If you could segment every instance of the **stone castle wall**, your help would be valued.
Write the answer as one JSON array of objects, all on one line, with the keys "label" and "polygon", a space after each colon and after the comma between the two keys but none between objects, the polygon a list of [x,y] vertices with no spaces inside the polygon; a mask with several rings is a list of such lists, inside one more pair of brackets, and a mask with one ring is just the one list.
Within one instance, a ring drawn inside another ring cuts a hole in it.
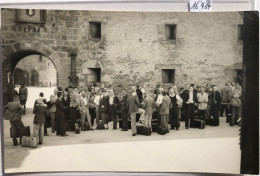
[{"label": "stone castle wall", "polygon": [[[85,85],[88,78],[89,70],[87,69],[101,67],[101,82],[108,82],[120,87],[130,86],[143,81],[147,87],[153,87],[158,83],[162,83],[162,73],[161,69],[175,69],[175,85],[182,86],[186,86],[192,82],[199,85],[208,83],[223,86],[225,82],[234,80],[235,73],[233,65],[237,63],[242,63],[242,43],[238,41],[238,25],[243,23],[243,18],[242,14],[238,12],[218,13],[161,13],[129,12],[106,12],[84,11],[68,11],[50,10],[46,11],[46,24],[42,26],[30,24],[20,24],[15,22],[15,9],[2,9],[2,47],[3,49],[20,41],[25,41],[31,43],[43,43],[60,57],[62,66],[62,70],[58,70],[58,77],[63,78],[58,81],[59,86],[69,86],[70,64],[71,64],[70,55],[72,51],[77,53],[77,60],[76,67],[79,80],[79,85]],[[92,21],[101,22],[101,39],[95,39],[90,37],[89,24]],[[177,24],[176,40],[172,41],[165,38],[165,24]]]}]

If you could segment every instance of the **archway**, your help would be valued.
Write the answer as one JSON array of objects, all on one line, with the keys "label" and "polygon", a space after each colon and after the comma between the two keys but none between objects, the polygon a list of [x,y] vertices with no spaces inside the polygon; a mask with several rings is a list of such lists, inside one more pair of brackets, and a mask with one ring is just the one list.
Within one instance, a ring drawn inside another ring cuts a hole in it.
[{"label": "archway", "polygon": [[[49,59],[53,64],[56,68],[57,72],[56,76],[57,80],[57,82],[55,86],[61,86],[65,87],[65,86],[69,85],[68,75],[60,74],[58,73],[63,73],[65,69],[65,65],[59,64],[61,63],[61,59],[59,55],[48,46],[37,41],[22,41],[9,45],[2,45],[2,72],[3,88],[5,91],[7,86],[8,88],[8,84],[13,84],[14,82],[14,70],[17,64],[24,58],[28,56],[36,55],[45,57]],[[29,73],[31,72],[28,72],[28,80],[30,83],[29,77]],[[23,75],[27,75],[26,71]],[[23,80],[27,82],[27,79]],[[8,102],[4,102],[5,105]]]}]

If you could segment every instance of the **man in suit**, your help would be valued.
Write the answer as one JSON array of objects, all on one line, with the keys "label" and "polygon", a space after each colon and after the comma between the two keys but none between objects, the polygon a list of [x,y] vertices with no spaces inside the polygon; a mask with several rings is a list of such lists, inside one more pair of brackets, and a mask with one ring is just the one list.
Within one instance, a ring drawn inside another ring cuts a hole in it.
[{"label": "man in suit", "polygon": [[90,89],[89,105],[89,111],[91,118],[91,123],[92,127],[94,125],[94,121],[96,117],[96,110],[94,100],[96,95],[95,90],[94,86],[93,88],[92,86]]},{"label": "man in suit", "polygon": [[141,119],[145,118],[143,117],[145,112],[143,109],[139,108],[140,107],[140,103],[136,93],[136,89],[134,85],[131,89],[132,94],[128,97],[127,101],[128,113],[129,113],[131,118],[131,122],[132,136],[135,136],[137,132],[136,123],[136,113],[141,113],[140,119]]},{"label": "man in suit", "polygon": [[81,128],[84,132],[85,128],[85,123],[86,119],[89,125],[91,130],[93,130],[93,128],[91,122],[91,117],[89,111],[89,103],[90,93],[88,92],[83,92],[81,95],[80,102],[80,106],[81,122]]},{"label": "man in suit", "polygon": [[107,121],[106,117],[108,106],[108,100],[106,95],[104,94],[107,94],[103,88],[100,93],[100,96],[98,108],[98,114],[99,114],[96,118],[96,119],[98,123],[101,119],[103,125],[103,129],[108,129]]},{"label": "man in suit", "polygon": [[21,86],[19,90],[19,96],[20,102],[24,107],[24,116],[26,112],[26,103],[28,95],[28,91],[26,87],[25,88],[24,83],[21,83]]},{"label": "man in suit", "polygon": [[69,92],[68,88],[65,88],[64,92],[63,90],[63,95],[62,100],[61,98],[63,104],[66,109],[65,110],[65,122],[67,130],[69,128],[68,126],[70,118],[70,99]]},{"label": "man in suit", "polygon": [[144,110],[145,108],[145,117],[146,115],[145,122],[145,126],[149,127],[151,130],[152,133],[152,128],[151,121],[153,112],[155,107],[155,103],[153,98],[150,96],[154,94],[152,92],[148,92],[147,95],[148,96],[144,99],[143,106]]},{"label": "man in suit", "polygon": [[190,85],[189,87],[189,91],[186,91],[184,95],[183,94],[183,99],[185,111],[185,125],[186,129],[188,129],[191,122],[192,124],[194,117],[194,115],[195,107],[198,102],[196,92],[195,93],[193,85]]},{"label": "man in suit", "polygon": [[108,93],[108,104],[107,115],[108,121],[113,120],[113,130],[116,130],[117,128],[117,121],[116,112],[119,105],[119,101],[118,97],[114,95],[113,90],[109,90]]},{"label": "man in suit", "polygon": [[171,104],[171,99],[167,96],[167,92],[165,91],[162,92],[163,97],[160,111],[161,126],[166,129],[167,132],[169,133],[168,125],[169,113],[170,108]]},{"label": "man in suit", "polygon": [[18,145],[17,139],[15,138],[25,135],[25,127],[21,119],[24,109],[24,108],[19,102],[19,96],[14,94],[13,101],[8,103],[4,108],[5,115],[4,119],[10,121],[12,137],[13,137],[13,145],[16,146]]},{"label": "man in suit", "polygon": [[220,107],[222,100],[221,94],[217,89],[216,85],[212,85],[212,92],[209,96],[209,100],[211,101],[211,110],[210,108],[211,113],[213,116],[214,125],[217,126],[219,125],[219,115]]},{"label": "man in suit", "polygon": [[47,105],[43,103],[43,99],[42,98],[38,98],[36,101],[35,105],[33,109],[33,113],[35,114],[33,124],[34,124],[33,129],[33,134],[32,136],[37,138],[37,143],[41,145],[43,143],[44,131],[45,115],[44,115],[47,108]]},{"label": "man in suit", "polygon": [[75,127],[76,118],[77,120],[78,118],[78,108],[80,104],[79,98],[78,89],[77,87],[74,87],[73,91],[71,88],[70,91],[71,89],[70,96],[70,112],[71,126],[71,130],[74,131]]}]

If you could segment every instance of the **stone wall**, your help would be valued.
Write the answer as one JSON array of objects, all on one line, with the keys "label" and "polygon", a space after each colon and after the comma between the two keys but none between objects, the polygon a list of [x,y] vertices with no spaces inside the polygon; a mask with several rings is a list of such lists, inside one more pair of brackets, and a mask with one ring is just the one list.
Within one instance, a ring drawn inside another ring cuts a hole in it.
[{"label": "stone wall", "polygon": [[[77,62],[76,67],[80,85],[87,85],[88,75],[88,68],[101,68],[101,82],[104,83],[108,82],[120,87],[126,87],[143,81],[147,87],[153,87],[158,83],[162,83],[162,73],[161,69],[175,69],[175,84],[179,86],[185,86],[191,83],[199,84],[199,85],[208,83],[223,86],[225,82],[234,80],[234,63],[242,63],[242,49],[243,45],[238,39],[238,25],[243,23],[243,14],[238,12],[218,13],[160,13],[128,12],[106,12],[84,11],[68,11],[50,10],[46,11],[46,25],[26,24],[20,24],[15,22],[15,9],[2,9],[2,49],[21,41],[35,44],[40,43],[46,45],[51,51],[59,56],[62,65],[62,69],[58,71],[58,77],[62,77],[58,83],[62,87],[69,85],[70,65],[70,52],[77,52]],[[89,32],[89,21],[101,22],[101,39],[91,38]],[[177,24],[176,41],[167,40],[165,36],[165,24]],[[172,84],[166,84],[163,86],[169,86]]]}]

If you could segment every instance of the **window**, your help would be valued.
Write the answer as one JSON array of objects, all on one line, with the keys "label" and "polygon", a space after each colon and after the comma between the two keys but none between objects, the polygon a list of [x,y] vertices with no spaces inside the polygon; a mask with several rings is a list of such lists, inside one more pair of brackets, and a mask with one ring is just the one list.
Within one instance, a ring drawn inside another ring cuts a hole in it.
[{"label": "window", "polygon": [[171,40],[176,40],[176,25],[174,24],[166,24],[165,27],[165,33],[166,39]]},{"label": "window", "polygon": [[42,55],[39,55],[39,62],[42,62]]},{"label": "window", "polygon": [[235,77],[234,81],[238,83],[240,84],[238,85],[242,85],[243,81],[243,74],[242,69],[235,69]]},{"label": "window", "polygon": [[89,82],[93,82],[91,81],[96,82],[101,82],[101,68],[89,68],[88,81]]},{"label": "window", "polygon": [[101,23],[99,22],[91,22],[89,23],[90,29],[90,37],[93,38],[101,38]]},{"label": "window", "polygon": [[243,39],[243,34],[244,26],[242,25],[238,25],[238,41],[242,41]]},{"label": "window", "polygon": [[174,83],[175,79],[175,69],[162,69],[162,81],[164,84],[171,83],[171,84]]}]

